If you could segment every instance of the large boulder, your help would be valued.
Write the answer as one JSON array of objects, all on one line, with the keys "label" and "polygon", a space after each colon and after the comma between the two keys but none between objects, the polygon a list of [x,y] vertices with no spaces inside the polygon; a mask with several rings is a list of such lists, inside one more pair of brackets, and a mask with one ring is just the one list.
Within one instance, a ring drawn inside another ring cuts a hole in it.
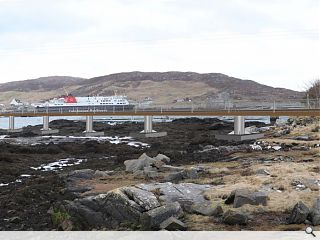
[{"label": "large boulder", "polygon": [[69,180],[72,179],[92,179],[94,177],[95,171],[91,169],[79,169],[81,170],[76,170],[72,171],[68,174],[68,178]]},{"label": "large boulder", "polygon": [[65,201],[64,203],[64,207],[68,213],[68,214],[72,216],[72,218],[77,225],[78,228],[83,229],[89,229],[93,227],[96,228],[104,225],[104,217],[102,212],[97,212],[90,208],[82,204],[79,200],[74,200],[76,201]]},{"label": "large boulder", "polygon": [[230,210],[228,210],[223,216],[223,222],[229,225],[243,225],[247,224],[248,220],[248,216],[243,213]]},{"label": "large boulder", "polygon": [[157,169],[160,169],[163,165],[167,164],[166,163],[160,160],[155,159],[155,160],[152,165],[154,167]]},{"label": "large boulder", "polygon": [[164,179],[165,181],[170,182],[176,182],[180,181],[184,179],[184,176],[183,171],[179,171],[181,172],[173,172],[168,174]]},{"label": "large boulder", "polygon": [[306,187],[312,190],[313,191],[319,191],[320,189],[319,185],[320,181],[316,179],[304,179],[303,181],[302,179],[302,184]]},{"label": "large boulder", "polygon": [[138,204],[134,201],[130,199],[129,198],[125,193],[120,190],[122,189],[114,189],[116,190],[109,191],[107,194],[103,195],[99,194],[102,201],[101,205],[103,205],[102,210],[105,214],[118,221],[119,222],[127,221],[128,222],[138,224],[140,220],[140,217],[144,209]]},{"label": "large boulder", "polygon": [[161,154],[159,154],[155,157],[153,158],[156,160],[158,160],[163,162],[167,164],[170,163],[170,158],[165,155]]},{"label": "large boulder", "polygon": [[[151,179],[157,178],[159,175],[157,171],[157,168],[150,166],[146,167],[144,167],[143,174],[144,177],[147,177]],[[136,175],[140,170],[137,172],[135,172],[135,176]]]},{"label": "large boulder", "polygon": [[171,217],[176,217],[178,218],[183,216],[183,212],[179,203],[177,202],[173,202],[175,203],[169,203],[160,207],[151,210],[147,212],[145,212],[141,215],[140,222],[142,229],[147,230],[156,229],[160,229],[160,224]]},{"label": "large boulder", "polygon": [[294,207],[290,215],[289,219],[289,223],[292,224],[299,224],[304,223],[308,216],[310,211],[309,210],[309,209],[304,203],[300,201]]},{"label": "large boulder", "polygon": [[258,169],[256,172],[257,175],[263,175],[268,176],[272,174],[268,171],[269,170],[264,169]]},{"label": "large boulder", "polygon": [[320,225],[320,197],[318,197],[315,202],[313,208],[311,209],[309,217],[311,221],[314,226],[319,225]]},{"label": "large boulder", "polygon": [[173,231],[182,231],[186,230],[186,228],[185,224],[176,218],[175,217],[171,217],[169,218],[160,224],[160,229],[164,230]]},{"label": "large boulder", "polygon": [[169,175],[165,177],[165,181],[172,182],[177,182],[184,179],[197,179],[199,176],[197,170],[198,169],[192,168],[188,168],[190,169],[185,169],[181,171],[177,172],[173,172],[169,174]]},{"label": "large boulder", "polygon": [[113,174],[113,171],[104,171],[96,170],[94,174],[94,177],[101,178],[107,177]]},{"label": "large boulder", "polygon": [[222,215],[223,214],[223,210],[221,206],[220,205],[208,204],[193,204],[190,208],[189,212],[206,216],[213,216],[217,217]]},{"label": "large boulder", "polygon": [[133,187],[125,187],[123,188],[122,189],[122,193],[123,192],[131,199],[141,207],[145,210],[148,211],[152,209],[156,208],[160,206],[160,204],[157,199],[157,198],[152,192],[148,191]]},{"label": "large boulder", "polygon": [[127,160],[124,162],[126,169],[127,172],[131,172],[134,173],[140,170],[144,170],[144,167],[148,167],[152,165],[156,160],[148,156],[144,153],[137,159],[129,160]]},{"label": "large boulder", "polygon": [[239,189],[232,191],[228,198],[225,201],[226,204],[232,204],[233,202],[233,207],[236,208],[240,207],[246,204],[255,205],[261,205],[259,204],[266,206],[268,197],[266,193],[264,192],[252,192],[248,189]]}]

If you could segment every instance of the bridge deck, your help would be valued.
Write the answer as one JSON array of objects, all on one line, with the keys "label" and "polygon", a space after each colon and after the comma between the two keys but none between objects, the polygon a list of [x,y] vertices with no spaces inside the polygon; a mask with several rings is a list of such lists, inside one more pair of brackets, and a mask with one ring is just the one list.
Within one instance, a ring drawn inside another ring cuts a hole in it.
[{"label": "bridge deck", "polygon": [[21,117],[30,117],[53,116],[320,116],[320,109],[296,109],[274,110],[267,110],[193,110],[195,111],[187,110],[161,110],[155,110],[123,111],[99,111],[67,112],[4,112],[0,113],[0,117],[6,117],[10,116]]}]

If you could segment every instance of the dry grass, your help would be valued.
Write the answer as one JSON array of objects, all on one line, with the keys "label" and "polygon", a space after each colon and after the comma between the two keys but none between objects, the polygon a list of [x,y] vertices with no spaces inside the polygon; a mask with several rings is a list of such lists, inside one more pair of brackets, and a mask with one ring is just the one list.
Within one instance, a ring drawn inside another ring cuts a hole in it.
[{"label": "dry grass", "polygon": [[[320,165],[320,160],[316,159],[315,161],[310,163],[298,162],[286,162],[267,164],[255,164],[249,168],[255,173],[258,169],[265,169],[271,172],[272,176],[263,176],[254,174],[249,176],[241,176],[241,170],[237,173],[231,175],[227,175],[223,177],[225,185],[217,186],[214,189],[207,192],[206,196],[214,202],[223,202],[221,199],[222,196],[230,194],[231,191],[241,188],[248,188],[254,191],[262,190],[267,185],[276,189],[284,189],[281,193],[273,190],[268,193],[269,199],[268,206],[252,206],[246,205],[240,208],[246,212],[254,212],[263,209],[266,211],[283,212],[289,211],[298,201],[303,201],[307,206],[311,207],[316,197],[319,196],[319,189],[314,191],[308,190],[300,191],[291,186],[291,182],[295,180],[316,179],[320,179],[319,172],[309,171]],[[222,206],[225,208],[230,208],[227,206]],[[221,171],[225,171],[222,167]]]},{"label": "dry grass", "polygon": [[207,93],[209,91],[217,91],[215,89],[202,82],[173,81],[153,82],[155,81],[146,80],[142,81],[137,90],[133,85],[126,89],[126,93],[129,98],[140,100],[147,96],[152,97],[155,101],[156,104],[164,104],[171,103],[173,100],[187,97],[191,97],[200,96]]},{"label": "dry grass", "polygon": [[[316,118],[312,124],[308,124],[307,126],[296,126],[290,133],[290,134],[275,138],[270,138],[260,139],[269,142],[274,142],[290,144],[294,143],[306,145],[304,146],[312,146],[320,143],[320,132],[318,132],[312,131],[315,129],[320,126],[320,119]],[[308,135],[312,141],[295,140],[290,138],[296,137],[302,135]]]}]

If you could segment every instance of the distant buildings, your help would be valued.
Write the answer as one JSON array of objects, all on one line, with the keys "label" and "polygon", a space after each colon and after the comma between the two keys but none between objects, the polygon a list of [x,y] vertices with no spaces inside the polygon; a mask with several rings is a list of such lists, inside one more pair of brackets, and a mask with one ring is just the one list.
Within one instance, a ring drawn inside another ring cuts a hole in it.
[{"label": "distant buildings", "polygon": [[176,99],[172,102],[175,103],[190,102],[192,102],[192,99],[188,97],[180,99]]},{"label": "distant buildings", "polygon": [[10,102],[10,106],[13,107],[19,108],[20,107],[26,107],[30,104],[26,102],[22,102],[21,100],[15,98]]},{"label": "distant buildings", "polygon": [[11,106],[16,106],[14,107],[19,106],[23,106],[24,105],[22,101],[18,99],[16,99],[14,98],[10,103]]}]

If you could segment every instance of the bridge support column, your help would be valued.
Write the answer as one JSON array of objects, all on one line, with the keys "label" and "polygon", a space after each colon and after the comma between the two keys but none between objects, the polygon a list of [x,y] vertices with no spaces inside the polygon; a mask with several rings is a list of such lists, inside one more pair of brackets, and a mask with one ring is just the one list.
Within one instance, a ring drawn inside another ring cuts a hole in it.
[{"label": "bridge support column", "polygon": [[86,130],[84,132],[85,136],[88,137],[95,137],[104,136],[104,132],[97,132],[93,130],[93,116],[86,116]]},{"label": "bridge support column", "polygon": [[152,124],[153,116],[144,116],[144,131],[143,129],[142,133],[150,133],[155,132],[152,128]]},{"label": "bridge support column", "polygon": [[12,130],[16,129],[15,128],[15,118],[13,116],[9,116],[9,128],[7,129]]},{"label": "bridge support column", "polygon": [[43,128],[41,129],[41,133],[42,135],[53,134],[59,133],[59,130],[57,129],[50,129],[49,126],[49,116],[47,115],[45,116],[43,116]]},{"label": "bridge support column", "polygon": [[237,135],[241,135],[245,134],[245,120],[243,116],[235,116],[234,119],[234,134]]},{"label": "bridge support column", "polygon": [[250,128],[245,129],[245,117],[243,116],[234,116],[234,131],[229,133],[230,134],[217,134],[216,133],[215,138],[220,140],[235,141],[255,140],[256,139],[261,138],[265,135],[263,134],[251,131]]},{"label": "bridge support column", "polygon": [[147,115],[149,116],[144,116],[144,130],[137,134],[138,133],[130,133],[130,136],[135,137],[162,137],[167,135],[167,132],[157,132],[154,130],[153,129],[153,116],[151,116]]},{"label": "bridge support column", "polygon": [[13,116],[9,116],[9,126],[7,132],[10,133],[22,132],[22,129],[15,129],[15,117]]}]

